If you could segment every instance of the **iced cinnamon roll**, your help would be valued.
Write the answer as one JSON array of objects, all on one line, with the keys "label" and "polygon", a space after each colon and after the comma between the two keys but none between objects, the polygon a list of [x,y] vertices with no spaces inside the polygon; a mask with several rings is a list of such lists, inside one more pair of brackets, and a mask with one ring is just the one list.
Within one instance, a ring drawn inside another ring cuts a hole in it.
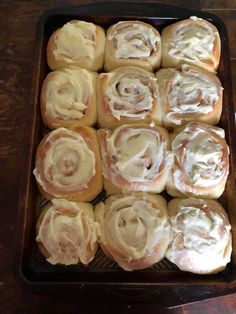
[{"label": "iced cinnamon roll", "polygon": [[219,79],[215,75],[195,67],[186,64],[181,66],[180,70],[172,68],[164,69],[159,70],[156,75],[160,96],[160,103],[162,111],[163,121],[163,125],[168,128],[173,128],[185,124],[190,121],[199,121],[214,125],[219,122],[222,110],[222,99],[223,89]]},{"label": "iced cinnamon roll", "polygon": [[72,128],[81,125],[90,126],[94,125],[97,121],[96,90],[96,80],[97,74],[81,68],[69,67],[49,73],[43,83],[41,94],[41,112],[44,123],[50,128],[55,129],[53,128],[63,127]]},{"label": "iced cinnamon roll", "polygon": [[93,260],[98,247],[97,240],[97,224],[94,219],[93,208],[91,204],[83,202],[71,202],[64,199],[53,199],[43,210],[38,220],[36,228],[36,239],[40,252],[50,264],[54,265],[58,264],[69,265],[81,263],[86,265]]},{"label": "iced cinnamon roll", "polygon": [[174,157],[174,164],[169,174],[166,187],[167,192],[173,196],[191,196],[199,198],[209,198],[216,199],[223,193],[229,172],[229,148],[225,140],[224,130],[220,128],[205,124],[196,122],[191,122],[184,127],[179,133],[175,133],[171,146]]},{"label": "iced cinnamon roll", "polygon": [[169,212],[172,231],[173,236],[173,240],[166,253],[166,257],[173,263],[177,265],[181,270],[199,274],[212,274],[223,270],[230,261],[232,246],[231,233],[230,231],[231,227],[226,213],[222,206],[217,202],[213,200],[206,200],[190,198],[188,199],[173,199],[168,205]]},{"label": "iced cinnamon roll", "polygon": [[111,129],[123,124],[142,123],[149,123],[153,121],[160,126],[161,122],[161,112],[159,106],[159,100],[157,84],[153,74],[145,70],[135,67],[128,66],[130,67],[123,67],[113,70],[112,72],[100,74],[97,81],[98,120],[99,126],[102,127]]},{"label": "iced cinnamon roll", "polygon": [[130,191],[142,191],[159,193],[164,190],[165,185],[170,168],[172,165],[172,154],[168,151],[169,147],[169,137],[167,131],[161,127],[145,125],[123,125],[112,131],[105,129],[101,129],[98,131],[101,150],[104,180],[104,187],[108,194]]},{"label": "iced cinnamon roll", "polygon": [[161,38],[159,32],[152,26],[146,23],[139,21],[121,21],[111,26],[107,32],[105,52],[105,70],[108,71],[123,66],[135,66],[140,67],[151,72],[159,67],[161,62]]},{"label": "iced cinnamon roll", "polygon": [[105,33],[103,28],[95,24],[77,20],[73,20],[68,22],[52,34],[47,45],[47,59],[48,65],[53,71],[70,65],[74,65],[80,67],[93,71],[97,71],[103,67],[105,44]]},{"label": "iced cinnamon roll", "polygon": [[123,195],[113,195],[106,199],[105,203],[99,203],[95,208],[95,216],[96,220],[99,224],[98,240],[105,255],[117,262],[120,267],[127,271],[147,268],[160,261],[165,255],[166,251],[171,239],[170,228],[167,213],[166,202],[164,198],[159,195],[151,195],[147,193],[142,192],[138,193],[131,193]]},{"label": "iced cinnamon roll", "polygon": [[44,197],[48,199],[57,198],[64,198],[73,201],[90,201],[98,195],[101,191],[103,186],[102,181],[101,164],[96,132],[94,129],[82,126],[72,130],[63,128],[59,128],[47,134],[40,143],[37,149],[34,173],[39,188]]},{"label": "iced cinnamon roll", "polygon": [[193,16],[188,19],[180,21],[164,28],[162,32],[162,67],[178,67],[184,63],[197,66],[208,71],[215,73],[219,65],[221,50],[221,42],[218,30],[215,26],[206,20]]}]

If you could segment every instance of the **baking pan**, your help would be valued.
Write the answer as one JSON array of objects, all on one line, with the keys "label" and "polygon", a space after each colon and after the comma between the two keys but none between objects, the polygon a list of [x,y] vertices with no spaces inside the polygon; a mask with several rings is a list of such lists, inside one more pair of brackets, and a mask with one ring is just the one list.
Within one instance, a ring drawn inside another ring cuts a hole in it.
[{"label": "baking pan", "polygon": [[[37,25],[31,94],[28,105],[32,108],[28,132],[29,136],[25,145],[25,160],[22,172],[22,179],[19,196],[19,228],[15,269],[17,278],[27,287],[40,291],[51,290],[55,291],[68,289],[73,293],[86,296],[95,291],[97,295],[106,293],[110,297],[119,302],[129,299],[138,302],[145,302],[148,298],[149,302],[171,306],[182,303],[190,302],[221,294],[226,294],[236,290],[236,199],[235,183],[236,149],[235,125],[232,92],[228,40],[226,28],[220,19],[214,15],[202,12],[153,3],[99,3],[47,11],[39,20]],[[107,259],[99,249],[94,260],[87,266],[80,265],[72,266],[51,266],[39,253],[35,239],[35,225],[43,204],[45,202],[38,192],[32,172],[34,167],[34,159],[36,147],[47,130],[41,120],[39,99],[41,86],[44,79],[49,71],[46,61],[46,45],[52,32],[70,20],[77,19],[93,22],[107,29],[110,25],[122,20],[141,20],[154,26],[160,31],[166,26],[175,22],[189,17],[193,15],[207,19],[217,27],[221,36],[222,48],[222,55],[218,75],[224,88],[223,111],[219,126],[225,128],[226,138],[231,150],[230,161],[230,172],[225,192],[219,201],[227,211],[232,225],[233,239],[233,246],[232,261],[223,272],[216,275],[204,276],[181,272],[172,264],[165,259],[152,267],[141,271],[127,272],[123,271],[113,262]],[[168,294],[168,298],[162,297]]]}]

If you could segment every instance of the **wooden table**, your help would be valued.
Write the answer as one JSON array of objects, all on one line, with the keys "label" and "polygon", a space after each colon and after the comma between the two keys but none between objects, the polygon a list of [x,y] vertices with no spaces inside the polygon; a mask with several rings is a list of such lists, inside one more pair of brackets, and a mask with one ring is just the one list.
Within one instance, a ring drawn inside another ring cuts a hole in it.
[{"label": "wooden table", "polygon": [[[77,0],[51,0],[23,1],[1,0],[0,5],[0,105],[0,160],[1,164],[0,171],[1,177],[0,184],[1,198],[0,225],[0,313],[8,314],[13,313],[19,314],[24,313],[71,313],[75,311],[81,313],[146,313],[218,313],[223,314],[236,313],[236,293],[196,303],[177,307],[177,308],[158,311],[157,307],[150,305],[143,306],[124,304],[114,308],[104,300],[100,300],[98,305],[91,300],[88,304],[84,301],[71,298],[65,294],[65,298],[49,297],[31,294],[18,285],[13,274],[13,269],[17,213],[18,192],[20,177],[20,172],[24,150],[24,143],[27,136],[27,122],[25,118],[30,112],[28,98],[31,80],[31,73],[36,21],[44,10],[52,8],[83,3],[88,3],[88,1]],[[194,0],[167,0],[158,2],[174,4],[180,6],[198,9],[214,13],[224,20],[228,29],[230,41],[231,62],[233,77],[233,87],[236,95],[236,0],[204,0],[200,1]],[[213,291],[215,295],[222,292]]]}]

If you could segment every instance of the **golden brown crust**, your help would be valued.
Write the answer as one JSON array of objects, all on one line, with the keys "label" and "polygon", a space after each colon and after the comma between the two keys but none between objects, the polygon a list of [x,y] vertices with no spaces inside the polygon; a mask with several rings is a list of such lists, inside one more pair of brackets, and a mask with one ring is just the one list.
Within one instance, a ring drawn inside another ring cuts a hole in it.
[{"label": "golden brown crust", "polygon": [[126,21],[120,22],[115,24],[108,28],[107,33],[106,39],[105,56],[105,63],[104,67],[106,71],[110,71],[116,68],[123,66],[136,66],[144,69],[151,72],[160,67],[161,59],[161,41],[160,41],[156,51],[152,51],[151,55],[149,57],[145,57],[119,58],[115,56],[115,49],[110,38],[114,35],[114,33],[122,28],[128,27],[136,24],[144,26],[152,30],[156,36],[160,38],[160,34],[155,28],[148,24],[140,21]]},{"label": "golden brown crust", "polygon": [[[49,73],[45,79],[42,86],[40,99],[41,105],[41,113],[44,124],[50,128],[53,129],[61,127],[65,127],[71,129],[81,125],[88,126],[93,126],[97,121],[97,116],[96,93],[96,87],[97,73],[93,72],[88,72],[92,80],[91,85],[92,83],[92,93],[89,97],[88,103],[85,103],[86,107],[83,117],[79,119],[75,118],[70,118],[65,119],[62,115],[59,119],[59,117],[53,117],[48,114],[46,109],[47,103],[47,92],[49,87],[50,81],[57,80],[64,71],[69,70],[79,71],[81,69],[70,66],[66,67],[68,68],[55,71]],[[62,88],[63,90],[63,85]]]},{"label": "golden brown crust", "polygon": [[[57,41],[58,34],[61,30],[61,27],[53,33],[49,39],[47,47],[47,62],[49,67],[53,70],[60,69],[69,65],[72,65],[87,69],[92,71],[96,71],[100,70],[103,66],[104,61],[105,39],[105,32],[103,28],[95,24],[96,28],[96,36],[95,55],[93,59],[90,59],[86,57],[80,57],[79,59],[67,61],[63,56],[57,56],[56,58],[54,53],[57,47],[56,43]],[[68,23],[74,24],[78,22],[78,20],[73,20]]]}]

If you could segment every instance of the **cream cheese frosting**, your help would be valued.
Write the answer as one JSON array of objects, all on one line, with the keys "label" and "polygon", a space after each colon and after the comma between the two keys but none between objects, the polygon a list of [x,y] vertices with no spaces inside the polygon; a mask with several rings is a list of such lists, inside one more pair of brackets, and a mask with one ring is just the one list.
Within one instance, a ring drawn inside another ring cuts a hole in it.
[{"label": "cream cheese frosting", "polygon": [[[35,177],[40,184],[47,192],[48,184],[60,189],[63,188],[64,190],[73,191],[83,187],[87,187],[88,183],[95,174],[95,164],[96,162],[94,153],[88,146],[83,137],[79,133],[63,128],[58,128],[50,133],[44,144],[44,153],[43,158],[40,162],[39,169],[36,164],[34,172]],[[56,191],[52,195],[59,196]]]},{"label": "cream cheese frosting", "polygon": [[137,260],[150,255],[155,251],[156,247],[161,246],[166,240],[166,248],[170,238],[170,228],[166,212],[162,208],[158,208],[157,204],[153,202],[152,198],[143,192],[138,195],[123,195],[108,203],[109,205],[100,204],[100,212],[102,209],[102,215],[100,222],[100,229],[99,236],[102,243],[120,266],[127,270],[131,270],[127,264],[133,260]]},{"label": "cream cheese frosting", "polygon": [[[219,37],[218,32],[213,30],[208,23],[208,22],[203,20],[196,17],[191,17],[188,24],[184,25],[182,24],[178,25],[172,38],[170,44],[169,54],[177,59],[181,59],[189,61],[212,60],[212,55],[214,46],[215,36]],[[194,23],[198,21],[201,23]],[[190,28],[190,26],[192,20],[192,24]]]},{"label": "cream cheese frosting", "polygon": [[145,25],[133,22],[133,23],[127,24],[127,22],[120,22],[116,24],[114,24],[120,28],[110,35],[109,39],[115,43],[116,48],[115,55],[118,58],[143,58],[151,56],[152,52],[157,50],[160,43],[160,37],[149,27]]},{"label": "cream cheese frosting", "polygon": [[176,214],[170,218],[173,234],[173,241],[170,247],[167,251],[166,256],[169,260],[177,265],[181,269],[198,273],[207,273],[225,265],[230,261],[231,247],[231,235],[230,231],[231,227],[225,214],[221,211],[209,206],[205,200],[191,198],[189,199],[184,199],[179,202]]},{"label": "cream cheese frosting", "polygon": [[153,107],[154,100],[157,96],[158,92],[157,87],[155,83],[156,79],[149,76],[143,71],[139,69],[133,67],[124,68],[123,73],[111,73],[101,74],[101,76],[105,75],[108,79],[106,85],[104,89],[104,96],[106,97],[109,108],[111,112],[114,117],[120,120],[121,117],[138,118],[143,119],[149,114]]},{"label": "cream cheese frosting", "polygon": [[96,26],[92,23],[81,21],[77,21],[74,23],[68,22],[60,29],[59,29],[56,41],[56,48],[53,52],[56,58],[62,57],[67,60],[68,63],[73,63],[73,60],[83,57],[93,59],[95,55],[96,39]]},{"label": "cream cheese frosting", "polygon": [[168,95],[165,97],[168,97],[168,102],[169,106],[166,113],[167,119],[176,125],[180,125],[182,121],[186,116],[186,114],[191,115],[191,117],[201,114],[205,114],[209,113],[213,111],[213,106],[222,94],[222,87],[217,85],[208,75],[204,75],[204,73],[193,70],[187,65],[183,65],[180,71],[171,68],[172,74],[172,80]]},{"label": "cream cheese frosting", "polygon": [[104,161],[106,158],[106,153],[113,157],[114,155],[115,161],[109,168],[105,162],[104,169],[104,173],[105,177],[110,178],[113,182],[119,186],[119,180],[116,174],[120,175],[129,182],[134,182],[143,183],[142,190],[145,191],[148,187],[145,183],[158,177],[160,174],[169,169],[172,163],[172,154],[167,151],[167,140],[157,130],[149,128],[133,128],[125,125],[116,129],[108,140],[106,145],[107,151],[103,150],[102,152]]},{"label": "cream cheese frosting", "polygon": [[229,149],[224,140],[224,130],[219,128],[198,123],[193,122],[188,124],[175,138],[172,143],[172,150],[175,156],[178,161],[173,168],[173,178],[175,186],[179,191],[186,192],[193,192],[198,194],[198,190],[193,187],[210,187],[218,184],[228,176],[228,159]]},{"label": "cream cheese frosting", "polygon": [[[48,262],[54,265],[59,263],[66,265],[76,264],[80,262],[87,265],[94,257],[97,246],[97,224],[88,212],[89,209],[92,214],[92,206],[89,204],[70,202],[64,199],[52,199],[52,205],[46,211],[41,222],[36,239],[37,241],[42,243],[50,255],[47,259]],[[89,208],[84,209],[85,206]]]},{"label": "cream cheese frosting", "polygon": [[63,120],[76,119],[81,119],[84,115],[87,107],[91,100],[92,93],[94,92],[93,83],[93,75],[88,71],[84,69],[62,69],[64,70],[54,72],[54,76],[52,76],[48,82],[46,90],[46,110],[45,114],[49,117]]}]

